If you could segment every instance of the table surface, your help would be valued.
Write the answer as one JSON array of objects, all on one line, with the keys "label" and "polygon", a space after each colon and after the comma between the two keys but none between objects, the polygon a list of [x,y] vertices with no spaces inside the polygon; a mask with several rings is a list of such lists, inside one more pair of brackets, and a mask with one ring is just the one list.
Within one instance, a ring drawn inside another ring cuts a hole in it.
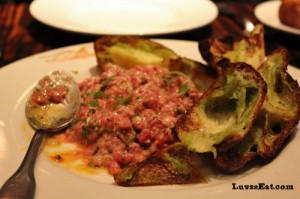
[{"label": "table surface", "polygon": [[[0,55],[0,67],[4,67],[8,64],[25,57],[52,49],[77,44],[95,41],[99,36],[91,36],[67,32],[55,29],[40,23],[33,18],[29,12],[29,6],[32,1],[18,0],[0,0],[0,46],[4,46]],[[254,16],[254,9],[256,5],[262,2],[262,0],[213,0],[219,6],[227,7],[235,17],[223,13],[219,13],[218,17],[209,25],[188,32],[158,36],[154,38],[176,39],[197,41],[213,37],[219,37],[231,35],[237,35],[242,34],[243,29],[238,22],[239,16],[245,16],[255,24],[259,23],[258,19]],[[288,51],[291,65],[300,68],[300,36],[288,34],[265,26],[265,36],[266,54],[279,47],[285,47]]]}]

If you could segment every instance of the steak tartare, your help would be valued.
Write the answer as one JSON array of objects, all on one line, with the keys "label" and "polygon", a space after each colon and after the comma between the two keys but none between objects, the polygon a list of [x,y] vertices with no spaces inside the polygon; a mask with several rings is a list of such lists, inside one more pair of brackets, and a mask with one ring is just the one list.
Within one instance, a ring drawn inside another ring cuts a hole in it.
[{"label": "steak tartare", "polygon": [[73,124],[60,136],[66,141],[76,143],[82,147],[82,154],[83,158],[88,160],[90,166],[105,168],[113,175],[119,173],[122,168],[131,163],[143,161],[153,153],[175,142],[177,137],[173,134],[173,128],[178,118],[188,110],[201,95],[190,80],[182,74],[162,67],[152,66],[137,66],[128,70],[112,64],[106,64],[99,76],[89,77],[78,84],[81,92],[82,101],[80,109]]}]

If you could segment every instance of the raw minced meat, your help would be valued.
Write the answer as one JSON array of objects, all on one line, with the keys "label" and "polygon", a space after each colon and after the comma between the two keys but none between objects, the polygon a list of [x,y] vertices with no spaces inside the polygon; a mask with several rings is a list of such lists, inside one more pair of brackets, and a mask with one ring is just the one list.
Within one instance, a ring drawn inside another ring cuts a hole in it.
[{"label": "raw minced meat", "polygon": [[143,161],[151,154],[175,142],[176,138],[173,134],[172,130],[177,120],[202,94],[194,87],[192,82],[183,75],[177,72],[169,72],[166,68],[154,66],[137,66],[127,70],[115,65],[107,64],[99,76],[87,78],[78,84],[81,92],[82,102],[80,109],[74,122],[65,132],[64,136],[67,141],[74,142],[80,145],[83,149],[84,158],[88,160],[91,166],[107,168],[111,174],[117,174],[121,168],[131,163]]}]

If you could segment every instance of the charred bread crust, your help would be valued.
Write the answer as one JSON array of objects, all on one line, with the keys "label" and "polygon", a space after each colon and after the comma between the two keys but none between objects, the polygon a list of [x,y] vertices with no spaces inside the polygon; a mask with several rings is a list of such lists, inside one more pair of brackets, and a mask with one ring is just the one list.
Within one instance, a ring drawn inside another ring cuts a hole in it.
[{"label": "charred bread crust", "polygon": [[263,63],[265,56],[264,32],[264,28],[261,24],[257,24],[251,32],[246,35],[241,36],[237,37],[230,36],[217,38],[213,38],[204,40],[198,42],[198,48],[200,53],[203,58],[211,67],[215,69],[218,62],[224,58],[230,59],[230,62],[243,62],[247,63],[251,65],[256,69]]},{"label": "charred bread crust", "polygon": [[98,39],[94,42],[94,48],[95,52],[103,52],[105,48],[106,47],[110,47],[114,45],[119,42],[121,43],[128,44],[134,47],[138,48],[141,44],[141,42],[145,42],[142,44],[145,45],[149,43],[152,43],[150,44],[155,46],[154,47],[158,49],[163,48],[161,49],[165,48],[164,46],[152,40],[151,41],[148,39],[136,36],[105,36]]},{"label": "charred bread crust", "polygon": [[[279,150],[282,146],[287,137],[291,134],[299,122],[300,118],[300,90],[298,82],[292,78],[290,74],[287,72],[288,64],[288,54],[286,49],[282,48],[277,48],[270,56],[280,53],[282,55],[283,61],[284,62],[280,69],[281,69],[281,74],[283,79],[284,78],[285,79],[291,91],[291,95],[289,95],[291,101],[296,105],[295,109],[296,109],[295,113],[292,118],[288,118],[287,120],[283,122],[285,124],[281,128],[279,132],[276,132],[275,136],[276,138],[271,146],[263,140],[262,141],[261,145],[258,151],[258,155],[265,159],[268,159],[273,157]],[[263,136],[264,136],[268,134],[274,134],[274,132],[271,132],[271,129],[264,129],[264,131]],[[268,101],[268,99],[265,100]]]},{"label": "charred bread crust", "polygon": [[[260,110],[263,104],[266,97],[267,89],[267,85],[266,83],[260,74],[251,66],[247,64],[242,62],[238,63],[232,63],[228,62],[228,60],[223,59],[223,61],[218,63],[219,73],[221,74],[224,72],[220,72],[230,65],[232,66],[230,69],[232,73],[236,70],[238,71],[242,71],[246,73],[251,74],[248,78],[251,78],[258,83],[261,89],[260,90],[260,96],[254,112],[253,113],[252,117],[244,131],[248,133],[251,128],[253,123],[259,113]],[[242,136],[230,136],[225,139],[222,143],[217,145],[217,151],[222,153],[227,151],[233,146],[244,138],[247,133],[246,133]]]},{"label": "charred bread crust", "polygon": [[[263,106],[262,111],[258,114],[260,115],[259,119],[265,118],[265,124],[260,127],[261,131],[261,135],[258,135],[259,140],[253,143],[253,150],[242,153],[232,150],[233,148],[229,149],[225,152],[218,153],[218,155],[214,160],[215,165],[220,169],[226,172],[233,172],[237,171],[243,167],[247,162],[253,159],[258,156],[262,158],[267,160],[272,158],[278,153],[288,136],[293,132],[299,121],[300,117],[300,92],[298,82],[295,80],[287,73],[288,59],[287,51],[283,48],[279,48],[270,55],[271,57],[279,53],[282,57],[282,63],[283,63],[280,67],[280,71],[281,75],[286,81],[292,94],[288,94],[289,102],[295,104],[295,114],[286,119],[284,115],[279,116],[281,120],[276,122],[280,125],[272,124],[280,128],[275,131],[271,126],[266,124],[273,122],[268,121],[268,115],[273,114],[268,109]],[[254,129],[253,134],[260,133]],[[265,103],[268,103],[268,98],[266,98]],[[264,70],[271,70],[273,69],[266,68]],[[270,136],[272,137],[271,141],[269,140]],[[242,142],[247,142],[247,140],[243,140]],[[258,69],[263,71],[263,68]],[[284,114],[284,112],[280,113]]]},{"label": "charred bread crust", "polygon": [[215,69],[216,69],[216,63],[222,59],[221,55],[233,49],[233,44],[236,40],[235,38],[228,36],[227,37],[217,38],[215,38],[204,40],[199,41],[198,46],[199,51],[202,57],[208,64],[210,66]]},{"label": "charred bread crust", "polygon": [[[191,150],[196,152],[203,153],[198,151],[184,141],[186,135],[190,139],[188,134],[192,132],[192,135],[201,132],[201,134],[206,134],[201,130],[207,128],[209,129],[207,131],[214,132],[213,127],[209,130],[210,127],[206,127],[205,124],[206,123],[204,117],[209,117],[206,112],[206,108],[204,104],[208,101],[214,99],[215,97],[210,98],[220,89],[222,89],[222,86],[227,83],[226,75],[230,75],[236,73],[242,74],[245,81],[251,84],[255,85],[255,89],[257,89],[257,98],[253,103],[249,114],[249,118],[246,118],[247,121],[242,128],[237,131],[233,130],[225,136],[221,142],[215,144],[211,147],[216,147],[218,153],[221,152],[226,151],[237,143],[241,141],[246,135],[251,128],[252,124],[260,110],[262,106],[265,99],[267,88],[266,83],[259,73],[255,69],[249,65],[245,63],[232,63],[224,62],[220,70],[218,80],[209,88],[206,91],[196,103],[180,118],[175,126],[175,130],[177,134],[180,141]],[[199,113],[198,112],[200,108],[204,110]],[[205,112],[205,114],[203,117],[202,112]],[[201,114],[201,117],[196,115]],[[221,122],[227,122],[226,120]]]},{"label": "charred bread crust", "polygon": [[159,185],[180,184],[206,182],[206,181],[202,176],[200,170],[199,165],[193,163],[195,156],[183,146],[179,143],[175,143],[152,155],[147,159],[141,162],[132,164],[122,169],[120,174],[114,176],[115,181],[118,185],[125,186],[136,186],[155,185]]}]

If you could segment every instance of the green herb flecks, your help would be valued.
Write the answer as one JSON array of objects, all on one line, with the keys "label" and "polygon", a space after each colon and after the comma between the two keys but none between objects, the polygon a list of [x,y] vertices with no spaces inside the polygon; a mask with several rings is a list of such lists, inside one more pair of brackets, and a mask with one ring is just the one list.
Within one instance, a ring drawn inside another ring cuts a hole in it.
[{"label": "green herb flecks", "polygon": [[106,95],[103,91],[99,90],[100,91],[96,91],[93,95],[93,98],[96,99],[105,98],[106,96]]},{"label": "green herb flecks", "polygon": [[126,97],[123,97],[117,98],[117,102],[115,103],[113,108],[115,109],[120,105],[124,105],[128,104],[128,103],[132,97],[134,95],[132,94]]},{"label": "green herb flecks", "polygon": [[188,84],[186,83],[182,85],[179,89],[177,93],[180,95],[185,93],[189,91],[190,88]]},{"label": "green herb flecks", "polygon": [[99,100],[93,100],[91,101],[87,104],[93,107],[98,107],[99,106],[98,101]]},{"label": "green herb flecks", "polygon": [[102,81],[102,86],[101,91],[104,91],[106,89],[110,82],[114,81],[116,79],[114,78],[116,77],[112,76],[110,77],[106,80],[103,82]]}]

